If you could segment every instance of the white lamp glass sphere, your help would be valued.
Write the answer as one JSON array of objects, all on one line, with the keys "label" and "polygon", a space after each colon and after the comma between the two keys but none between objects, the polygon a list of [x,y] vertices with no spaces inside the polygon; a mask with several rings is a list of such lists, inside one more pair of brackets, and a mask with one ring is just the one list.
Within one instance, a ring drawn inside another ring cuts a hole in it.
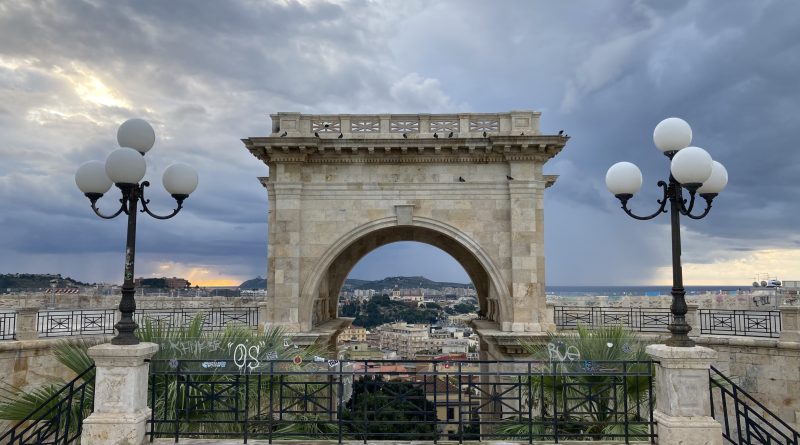
[{"label": "white lamp glass sphere", "polygon": [[125,147],[132,148],[144,154],[153,147],[155,140],[155,134],[151,125],[143,119],[134,118],[126,121],[118,128],[117,139],[120,147]]},{"label": "white lamp glass sphere", "polygon": [[89,193],[95,193],[104,194],[110,189],[113,184],[106,174],[104,162],[98,161],[90,161],[80,166],[76,172],[75,179],[77,186],[84,194]]},{"label": "white lamp glass sphere", "polygon": [[191,167],[185,164],[176,163],[171,165],[164,171],[163,178],[163,184],[165,188],[170,194],[177,195],[189,195],[195,190],[198,184],[198,176],[195,170]]},{"label": "white lamp glass sphere", "polygon": [[710,155],[702,148],[691,146],[678,151],[673,158],[671,162],[671,172],[674,178],[681,184],[701,184],[711,177],[713,161]]},{"label": "white lamp glass sphere", "polygon": [[688,123],[679,118],[673,117],[661,121],[655,128],[653,135],[654,144],[663,152],[674,151],[680,150],[686,147],[691,143],[692,137],[692,130]]},{"label": "white lamp glass sphere", "polygon": [[609,191],[614,195],[625,194],[634,194],[640,190],[643,181],[641,171],[635,164],[628,162],[618,162],[609,168],[606,175],[606,184]]},{"label": "white lamp glass sphere", "polygon": [[105,171],[111,181],[118,184],[123,183],[136,184],[144,177],[146,170],[146,164],[144,158],[140,152],[132,148],[119,148],[112,152],[108,157],[105,164]]},{"label": "white lamp glass sphere", "polygon": [[696,192],[703,194],[708,193],[718,194],[724,189],[728,181],[728,174],[726,168],[720,163],[716,161],[712,161],[712,172],[710,176]]}]

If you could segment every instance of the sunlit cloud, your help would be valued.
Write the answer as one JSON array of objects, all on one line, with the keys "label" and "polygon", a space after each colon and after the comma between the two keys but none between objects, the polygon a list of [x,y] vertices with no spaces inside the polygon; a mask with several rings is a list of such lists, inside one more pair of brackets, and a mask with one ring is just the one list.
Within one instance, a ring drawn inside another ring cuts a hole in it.
[{"label": "sunlit cloud", "polygon": [[[800,251],[793,249],[769,249],[745,253],[739,256],[710,263],[684,263],[682,267],[684,281],[685,285],[708,285],[747,286],[761,276],[776,277],[781,280],[798,278],[800,267]],[[658,268],[654,284],[671,285],[672,281],[672,266]]]}]

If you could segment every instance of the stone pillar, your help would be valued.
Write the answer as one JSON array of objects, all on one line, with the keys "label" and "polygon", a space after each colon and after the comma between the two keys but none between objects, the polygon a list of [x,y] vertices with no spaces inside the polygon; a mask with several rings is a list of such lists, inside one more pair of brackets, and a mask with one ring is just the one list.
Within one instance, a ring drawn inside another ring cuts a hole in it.
[{"label": "stone pillar", "polygon": [[268,317],[268,304],[265,300],[257,303],[258,309],[258,332],[263,333],[266,329]]},{"label": "stone pillar", "polygon": [[34,340],[38,339],[39,335],[37,327],[39,306],[33,306],[31,307],[23,307],[16,310],[16,332],[15,336],[16,340]]},{"label": "stone pillar", "polygon": [[158,350],[158,345],[153,343],[142,343],[135,345],[113,345],[109,343],[89,348],[89,355],[94,359],[96,368],[94,411],[83,423],[82,445],[138,445],[144,442],[146,430],[146,422],[151,412],[147,405],[147,392],[149,364],[145,361],[153,356]]},{"label": "stone pillar", "polygon": [[703,347],[670,347],[662,344],[648,345],[645,351],[657,362],[655,387],[656,395],[656,406],[654,414],[658,430],[658,443],[662,444],[723,445],[722,425],[710,416],[709,371],[711,365],[717,356],[716,351]]},{"label": "stone pillar", "polygon": [[780,307],[781,317],[781,327],[780,340],[790,342],[800,342],[800,306],[781,305]]},{"label": "stone pillar", "polygon": [[696,303],[687,303],[688,310],[686,316],[686,322],[690,325],[692,329],[689,333],[689,337],[699,337],[701,333],[701,323],[699,309],[699,305]]}]

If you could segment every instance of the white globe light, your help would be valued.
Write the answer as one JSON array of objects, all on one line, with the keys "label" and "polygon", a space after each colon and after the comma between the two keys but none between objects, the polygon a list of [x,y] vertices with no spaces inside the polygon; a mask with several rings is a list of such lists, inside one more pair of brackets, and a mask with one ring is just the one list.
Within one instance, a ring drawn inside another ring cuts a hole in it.
[{"label": "white globe light", "polygon": [[108,157],[105,164],[105,171],[111,181],[117,184],[123,183],[134,184],[138,183],[144,176],[146,171],[146,163],[141,153],[133,148],[119,148],[112,152]]},{"label": "white globe light", "polygon": [[176,163],[171,165],[164,171],[163,178],[163,185],[168,192],[173,195],[189,195],[195,190],[198,184],[198,176],[193,168],[185,164]]},{"label": "white globe light", "polygon": [[100,161],[90,161],[80,166],[76,172],[75,179],[77,186],[84,194],[91,193],[104,194],[112,187],[112,182],[108,177],[105,170],[105,164]]},{"label": "white globe light", "polygon": [[720,163],[716,161],[712,161],[712,172],[710,176],[697,191],[698,193],[705,194],[718,194],[726,187],[728,180],[728,174],[726,168]]},{"label": "white globe light", "polygon": [[713,162],[711,156],[702,148],[692,146],[683,149],[676,153],[671,162],[671,172],[674,178],[681,184],[703,184],[711,175]]},{"label": "white globe light", "polygon": [[606,175],[606,184],[609,191],[614,195],[627,194],[633,195],[640,190],[643,181],[641,171],[635,164],[628,162],[618,162],[609,168]]},{"label": "white globe light", "polygon": [[120,147],[125,147],[132,148],[144,154],[153,147],[155,140],[155,134],[153,129],[147,121],[141,119],[135,118],[126,121],[118,128],[117,139]]},{"label": "white globe light", "polygon": [[679,118],[671,117],[660,122],[655,128],[653,135],[653,139],[656,146],[663,152],[678,151],[690,145],[692,138],[692,130],[688,123]]}]

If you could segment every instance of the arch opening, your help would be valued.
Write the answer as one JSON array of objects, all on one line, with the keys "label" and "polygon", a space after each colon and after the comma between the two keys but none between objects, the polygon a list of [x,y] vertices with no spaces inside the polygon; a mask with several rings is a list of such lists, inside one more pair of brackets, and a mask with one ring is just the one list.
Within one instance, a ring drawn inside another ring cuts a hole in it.
[{"label": "arch opening", "polygon": [[424,225],[424,221],[415,220],[415,225],[397,225],[395,220],[382,223],[370,223],[364,228],[357,229],[334,244],[329,251],[320,260],[302,295],[302,307],[308,309],[301,312],[301,324],[310,328],[337,317],[339,296],[345,280],[357,263],[368,254],[378,248],[393,243],[403,241],[413,241],[430,245],[439,249],[450,255],[462,267],[473,284],[478,302],[479,315],[493,321],[497,320],[507,315],[501,296],[508,292],[501,284],[499,272],[477,245],[469,243],[469,238],[448,227],[444,227],[439,223]]}]

